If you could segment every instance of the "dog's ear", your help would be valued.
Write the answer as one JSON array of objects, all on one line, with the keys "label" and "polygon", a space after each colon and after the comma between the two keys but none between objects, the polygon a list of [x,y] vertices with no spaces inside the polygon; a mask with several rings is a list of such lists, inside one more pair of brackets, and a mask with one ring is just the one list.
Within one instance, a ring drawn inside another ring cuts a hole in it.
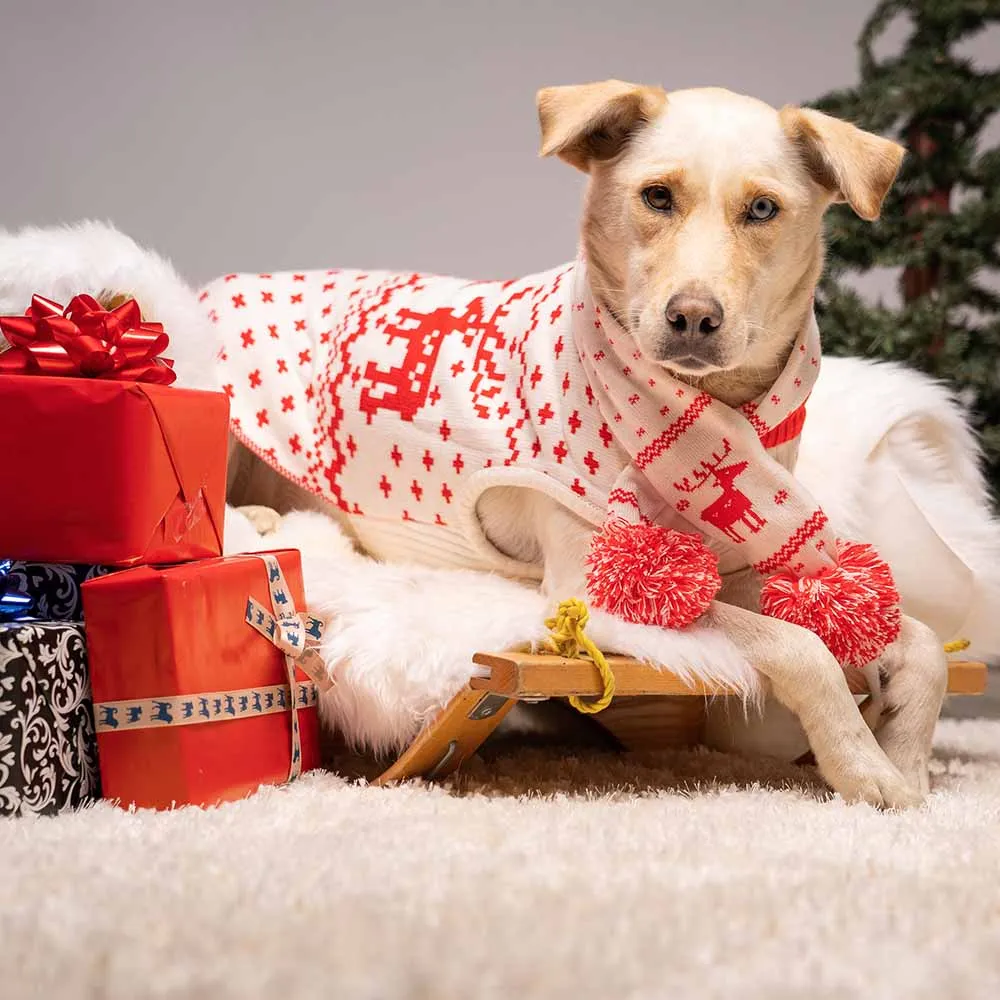
[{"label": "dog's ear", "polygon": [[815,181],[831,192],[835,200],[848,203],[860,217],[872,221],[879,217],[883,200],[894,182],[905,154],[904,148],[895,142],[862,130],[851,124],[812,109],[787,107],[780,112],[783,128],[802,156],[805,166]]},{"label": "dog's ear", "polygon": [[659,87],[637,85],[615,80],[572,86],[549,87],[539,91],[536,99],[541,129],[541,156],[555,155],[587,173],[593,160],[610,159],[617,154],[634,131],[657,116],[667,101],[666,93]]}]

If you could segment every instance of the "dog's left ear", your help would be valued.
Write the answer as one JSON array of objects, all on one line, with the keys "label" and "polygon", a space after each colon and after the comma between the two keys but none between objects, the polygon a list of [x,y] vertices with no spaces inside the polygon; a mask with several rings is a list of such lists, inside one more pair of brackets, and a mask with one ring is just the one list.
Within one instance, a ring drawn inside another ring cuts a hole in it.
[{"label": "dog's left ear", "polygon": [[584,85],[548,87],[539,91],[536,99],[541,129],[541,156],[556,155],[584,172],[589,172],[592,161],[611,159],[621,150],[630,135],[639,127],[655,118],[665,105],[667,98],[663,88],[637,85],[616,80],[608,80]]},{"label": "dog's left ear", "polygon": [[905,154],[904,148],[895,142],[862,130],[852,124],[808,108],[786,107],[780,113],[783,129],[802,154],[805,166],[815,181],[831,192],[837,201],[847,202],[860,217],[872,221],[879,217],[883,200],[894,182]]}]

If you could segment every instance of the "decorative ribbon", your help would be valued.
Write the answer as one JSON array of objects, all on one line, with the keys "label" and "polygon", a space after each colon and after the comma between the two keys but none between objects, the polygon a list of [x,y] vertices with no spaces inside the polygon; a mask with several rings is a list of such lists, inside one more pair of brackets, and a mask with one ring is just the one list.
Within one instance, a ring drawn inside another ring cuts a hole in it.
[{"label": "decorative ribbon", "polygon": [[142,322],[139,306],[134,299],[128,299],[109,311],[90,295],[82,294],[74,297],[66,307],[39,295],[34,295],[25,316],[0,316],[0,330],[12,346],[0,355],[0,373],[115,379],[170,385],[176,378],[170,359],[160,357],[170,341],[161,324]]},{"label": "decorative ribbon", "polygon": [[[245,621],[284,653],[287,683],[269,686],[131,700],[96,703],[94,707],[96,732],[102,733],[225,721],[291,710],[291,757],[288,780],[293,781],[301,775],[301,743],[298,709],[317,705],[319,692],[333,686],[317,649],[324,627],[319,619],[297,612],[291,594],[277,558],[269,554],[255,554],[247,557],[261,560],[266,566],[271,612],[252,597],[247,598]],[[307,682],[296,681],[296,667],[300,667],[312,679]]]},{"label": "decorative ribbon", "polygon": [[0,559],[0,623],[32,620],[34,609],[34,599],[30,596],[13,589],[12,583],[9,575],[12,567],[12,559]]},{"label": "decorative ribbon", "polygon": [[[227,721],[288,711],[292,707],[289,686],[284,684],[260,687],[143,699],[99,703],[94,706],[97,733],[190,725],[218,721]],[[317,703],[318,693],[316,686],[310,682],[296,682],[295,708],[307,708]]]},{"label": "decorative ribbon", "polygon": [[[269,554],[257,554],[251,557],[261,559],[266,565],[271,606],[271,613],[252,597],[247,598],[245,621],[284,653],[289,686],[294,686],[296,666],[300,666],[320,690],[327,690],[332,684],[320,658],[317,647],[322,637],[322,623],[319,619],[296,612],[291,594],[277,558]],[[292,705],[292,755],[288,781],[294,781],[301,773],[301,748],[297,707]]]},{"label": "decorative ribbon", "polygon": [[264,560],[268,570],[268,579],[273,615],[252,597],[248,597],[245,618],[246,622],[276,646],[310,677],[321,693],[333,685],[318,650],[323,632],[323,624],[321,620],[307,614],[297,612],[278,560],[273,555],[257,555],[253,557]]}]

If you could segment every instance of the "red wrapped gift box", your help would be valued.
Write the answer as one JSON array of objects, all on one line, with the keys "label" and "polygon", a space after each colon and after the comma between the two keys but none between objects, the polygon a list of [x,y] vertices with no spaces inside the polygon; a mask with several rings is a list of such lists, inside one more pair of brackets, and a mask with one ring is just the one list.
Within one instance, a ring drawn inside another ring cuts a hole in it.
[{"label": "red wrapped gift box", "polygon": [[[293,776],[293,713],[288,706],[289,689],[287,656],[267,636],[270,609],[299,620],[297,611],[305,608],[299,552],[288,550],[268,554],[229,557],[158,569],[143,567],[89,581],[82,588],[103,795],[124,804],[168,809],[175,804],[211,804],[241,798],[267,783],[283,783]],[[294,663],[301,771],[319,767],[319,729],[315,687],[302,664],[318,678],[314,645],[319,636],[318,622],[304,617],[303,631],[293,642],[310,647],[310,654]],[[284,579],[271,567],[264,560],[270,555],[282,569]]]},{"label": "red wrapped gift box", "polygon": [[4,493],[4,513],[0,521],[0,555],[32,561],[126,566],[144,563],[168,563],[219,555],[222,549],[229,400],[222,394],[127,381],[1,374],[0,379],[0,426],[4,427],[2,464],[10,483]]}]

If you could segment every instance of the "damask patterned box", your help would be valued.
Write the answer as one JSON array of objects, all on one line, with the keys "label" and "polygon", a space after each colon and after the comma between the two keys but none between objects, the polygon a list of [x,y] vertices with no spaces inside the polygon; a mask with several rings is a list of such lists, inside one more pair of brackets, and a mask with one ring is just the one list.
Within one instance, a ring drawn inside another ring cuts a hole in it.
[{"label": "damask patterned box", "polygon": [[100,795],[93,715],[83,628],[78,624],[58,622],[17,622],[0,625],[0,815],[51,814],[83,805]]},{"label": "damask patterned box", "polygon": [[0,558],[0,603],[0,621],[5,620],[7,612],[18,619],[30,618],[50,622],[80,622],[83,615],[81,588],[84,582],[111,572],[109,567],[75,564],[37,563]]}]

